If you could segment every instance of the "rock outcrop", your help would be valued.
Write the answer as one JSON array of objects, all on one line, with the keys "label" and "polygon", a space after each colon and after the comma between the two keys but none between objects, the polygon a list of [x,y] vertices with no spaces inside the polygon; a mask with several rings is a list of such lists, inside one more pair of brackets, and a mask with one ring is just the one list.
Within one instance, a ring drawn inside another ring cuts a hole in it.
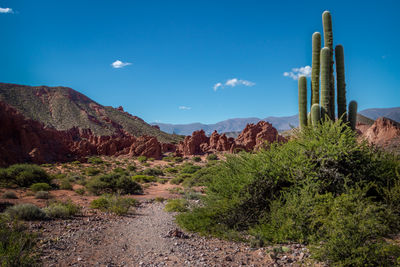
[{"label": "rock outcrop", "polygon": [[275,141],[282,142],[286,141],[286,139],[278,134],[278,132],[269,122],[261,121],[256,124],[248,124],[236,139],[232,138],[228,138],[225,134],[219,134],[215,131],[208,138],[203,130],[196,131],[190,136],[186,136],[183,142],[178,145],[176,151],[177,154],[186,156],[191,155],[196,155],[208,153],[213,153],[218,151],[235,152],[242,150],[249,151],[260,148],[263,144],[275,142]]},{"label": "rock outcrop", "polygon": [[14,108],[0,101],[0,165],[3,166],[21,162],[30,162],[39,164],[49,162],[61,162],[73,160],[82,160],[86,157],[92,155],[101,155],[116,156],[126,154],[133,156],[138,156],[142,155],[157,159],[161,159],[161,145],[155,137],[143,136],[137,138],[129,134],[122,131],[115,135],[111,136],[95,136],[90,129],[81,129],[74,127],[65,131],[59,131],[52,128],[48,128],[39,122],[26,118]]},{"label": "rock outcrop", "polygon": [[400,123],[399,123],[387,118],[381,117],[376,120],[373,125],[366,129],[360,129],[362,132],[361,137],[365,139],[370,143],[397,153],[400,153]]}]

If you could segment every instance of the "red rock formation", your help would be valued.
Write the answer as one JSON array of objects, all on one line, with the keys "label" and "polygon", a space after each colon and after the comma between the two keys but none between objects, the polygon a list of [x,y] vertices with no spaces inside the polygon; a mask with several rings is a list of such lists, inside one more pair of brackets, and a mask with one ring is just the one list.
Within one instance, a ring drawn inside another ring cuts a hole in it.
[{"label": "red rock formation", "polygon": [[235,152],[239,150],[244,150],[249,151],[261,147],[266,142],[271,143],[276,141],[281,142],[286,141],[286,139],[278,134],[278,131],[268,122],[261,121],[256,124],[248,124],[235,141],[235,138],[229,138],[224,134],[220,135],[215,130],[208,139],[203,130],[193,132],[192,136],[187,136],[184,141],[179,144],[176,150],[176,154],[187,156],[208,153],[212,153],[218,151],[224,151]]},{"label": "red rock formation", "polygon": [[65,131],[58,131],[54,129],[45,127],[39,122],[27,119],[14,108],[0,101],[0,165],[4,166],[20,162],[44,163],[49,162],[60,162],[79,159],[92,155],[116,155],[129,154],[133,156],[138,156],[142,155],[159,159],[161,158],[161,145],[155,137],[151,137],[145,136],[136,138],[122,131],[113,136],[95,136],[90,129],[79,129],[75,127]]},{"label": "red rock formation", "polygon": [[362,137],[366,139],[370,143],[374,144],[381,147],[392,149],[396,148],[399,150],[395,152],[400,152],[400,124],[392,120],[387,118],[381,117],[376,120],[373,125],[366,130],[362,133]]},{"label": "red rock formation", "polygon": [[278,132],[269,122],[261,121],[256,124],[248,124],[235,140],[235,148],[242,148],[247,151],[250,151],[261,146],[266,142],[271,143],[278,141],[279,142],[283,142],[287,140],[278,134]]}]

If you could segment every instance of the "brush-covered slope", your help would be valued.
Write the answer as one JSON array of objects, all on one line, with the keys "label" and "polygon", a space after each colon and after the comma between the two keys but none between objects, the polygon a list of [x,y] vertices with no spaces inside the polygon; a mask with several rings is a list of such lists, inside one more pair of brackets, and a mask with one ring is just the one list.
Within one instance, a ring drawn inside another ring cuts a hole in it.
[{"label": "brush-covered slope", "polygon": [[168,134],[148,124],[138,117],[130,115],[121,109],[117,109],[100,105],[86,96],[70,88],[64,87],[53,87],[41,86],[35,87],[13,84],[0,83],[0,100],[12,106],[22,113],[26,117],[42,123],[46,126],[59,130],[67,130],[76,127],[82,129],[90,129],[97,136],[113,135],[122,132],[126,132],[138,137],[138,136],[147,135],[156,137],[160,142],[175,143],[180,140],[180,136]]}]

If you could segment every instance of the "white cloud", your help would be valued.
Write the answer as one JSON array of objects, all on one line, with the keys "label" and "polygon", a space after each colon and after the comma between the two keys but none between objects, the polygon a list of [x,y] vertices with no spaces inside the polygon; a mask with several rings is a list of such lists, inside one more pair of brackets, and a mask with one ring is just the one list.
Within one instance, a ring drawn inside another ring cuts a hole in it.
[{"label": "white cloud", "polygon": [[228,86],[231,87],[233,87],[241,85],[245,86],[250,87],[255,85],[255,83],[250,81],[238,79],[236,78],[231,78],[233,79],[229,79],[223,84],[220,82],[216,83],[213,87],[214,91],[216,91],[220,88],[224,88]]},{"label": "white cloud", "polygon": [[119,60],[117,60],[110,65],[114,68],[122,68],[126,66],[133,64],[128,62],[123,62]]},{"label": "white cloud", "polygon": [[297,68],[293,68],[292,71],[288,72],[284,72],[283,75],[283,76],[292,78],[294,80],[298,80],[300,76],[305,75],[303,76],[309,77],[311,76],[311,72],[312,68],[309,66],[305,66],[303,67]]},{"label": "white cloud", "polygon": [[0,6],[0,13],[14,13],[12,9],[10,8],[1,8]]},{"label": "white cloud", "polygon": [[190,110],[191,108],[192,107],[183,106],[179,106],[178,109],[181,110]]}]

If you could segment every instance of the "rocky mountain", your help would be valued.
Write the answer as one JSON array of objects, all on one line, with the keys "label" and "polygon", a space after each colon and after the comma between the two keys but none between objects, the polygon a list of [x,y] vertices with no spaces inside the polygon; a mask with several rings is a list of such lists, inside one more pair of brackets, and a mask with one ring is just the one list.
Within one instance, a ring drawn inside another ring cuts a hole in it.
[{"label": "rocky mountain", "polygon": [[86,96],[70,88],[64,87],[54,87],[40,86],[34,87],[14,84],[0,83],[0,101],[10,105],[27,118],[42,123],[46,128],[50,128],[61,131],[66,131],[73,128],[84,129],[90,129],[91,133],[96,136],[107,136],[118,135],[123,133],[137,137],[145,135],[156,137],[161,143],[176,143],[183,139],[179,136],[170,134],[160,131],[160,129],[145,122],[143,120],[124,111],[122,107],[116,108],[100,105]]},{"label": "rocky mountain", "polygon": [[380,117],[384,117],[395,121],[400,122],[400,107],[396,107],[392,108],[378,108],[366,109],[362,111],[358,112],[361,114],[365,116],[374,120],[378,119]]},{"label": "rocky mountain", "polygon": [[[253,117],[249,118],[238,118],[225,120],[214,124],[204,124],[200,123],[184,124],[151,123],[154,125],[158,125],[162,131],[184,135],[190,135],[194,131],[202,129],[209,136],[215,130],[221,133],[225,133],[232,137],[236,137],[245,127],[248,123],[256,123],[260,121],[266,121],[270,123],[280,132],[287,131],[298,126],[298,115],[292,115],[294,116],[278,117],[271,116],[263,119]],[[394,108],[392,109],[370,109],[373,110],[378,110],[374,113],[372,113],[368,110],[361,111],[358,115],[358,121],[364,124],[372,125],[374,121],[376,116],[378,114],[388,114],[392,120],[400,121],[400,108]],[[375,118],[371,119],[367,114],[372,114]]]}]

